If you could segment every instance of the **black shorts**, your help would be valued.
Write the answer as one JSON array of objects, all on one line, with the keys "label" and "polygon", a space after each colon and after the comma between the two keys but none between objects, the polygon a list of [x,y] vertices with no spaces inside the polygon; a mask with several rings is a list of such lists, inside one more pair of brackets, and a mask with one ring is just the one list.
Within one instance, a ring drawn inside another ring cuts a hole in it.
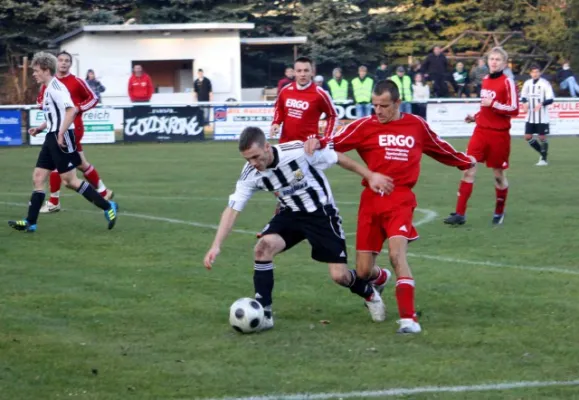
[{"label": "black shorts", "polygon": [[47,133],[36,163],[36,167],[53,171],[55,169],[61,174],[74,169],[81,164],[81,158],[76,148],[74,132],[71,128],[64,134],[65,142],[63,147],[59,147],[57,140],[57,133],[53,132]]},{"label": "black shorts", "polygon": [[329,263],[347,263],[347,252],[346,248],[345,235],[343,231],[341,218],[335,207],[328,205],[314,212],[309,213],[305,212],[293,212],[287,209],[281,211],[270,220],[261,233],[264,236],[270,234],[278,234],[283,238],[286,244],[284,251],[288,250],[305,239],[310,243],[312,249],[311,254],[312,259],[320,262]]},{"label": "black shorts", "polygon": [[525,126],[525,134],[535,134],[544,135],[549,134],[549,124],[547,123],[531,123],[527,122]]}]

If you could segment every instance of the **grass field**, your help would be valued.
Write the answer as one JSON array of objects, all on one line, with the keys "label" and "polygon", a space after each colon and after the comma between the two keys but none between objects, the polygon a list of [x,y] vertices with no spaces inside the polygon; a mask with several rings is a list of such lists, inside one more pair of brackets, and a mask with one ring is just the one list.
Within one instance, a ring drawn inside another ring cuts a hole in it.
[{"label": "grass field", "polygon": [[[373,324],[359,299],[330,281],[326,266],[310,260],[306,244],[276,259],[275,329],[264,334],[241,336],[228,326],[228,307],[236,298],[252,295],[252,233],[261,229],[275,208],[273,198],[259,193],[242,214],[212,271],[202,268],[202,259],[213,238],[215,225],[243,164],[234,143],[219,143],[88,146],[86,153],[115,193],[122,210],[116,229],[108,232],[102,213],[72,192],[62,197],[64,212],[41,217],[37,234],[25,234],[0,228],[0,399],[180,399],[236,397],[300,393],[346,392],[429,386],[455,386],[527,381],[565,381],[579,379],[579,265],[578,138],[552,138],[550,167],[536,168],[537,155],[520,139],[514,139],[506,224],[495,230],[489,225],[495,201],[491,172],[481,169],[470,205],[467,225],[456,229],[445,226],[440,221],[454,206],[460,172],[424,158],[422,176],[416,190],[422,211],[416,213],[422,239],[411,245],[411,261],[417,281],[417,305],[422,314],[423,334],[411,337],[395,335],[397,314],[393,286],[383,294],[391,313],[383,324]],[[0,149],[0,220],[24,217],[31,187],[30,176],[38,148]],[[462,393],[412,393],[412,399],[546,399],[579,398],[579,386],[571,385]],[[328,172],[348,232],[355,232],[359,178],[337,167]],[[463,149],[466,142],[459,139],[453,143]]]}]

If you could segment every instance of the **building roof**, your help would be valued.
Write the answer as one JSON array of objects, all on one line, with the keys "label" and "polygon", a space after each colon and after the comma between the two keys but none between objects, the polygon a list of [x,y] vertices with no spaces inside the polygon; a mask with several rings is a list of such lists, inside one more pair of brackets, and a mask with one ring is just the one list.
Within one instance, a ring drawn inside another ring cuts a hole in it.
[{"label": "building roof", "polygon": [[289,45],[303,44],[307,43],[307,36],[297,36],[295,37],[273,37],[251,38],[241,38],[241,44],[248,45],[268,45],[291,44]]},{"label": "building roof", "polygon": [[53,40],[53,44],[59,44],[85,32],[94,33],[110,33],[133,32],[137,33],[144,32],[195,31],[208,31],[239,30],[254,29],[255,24],[251,23],[185,23],[183,24],[139,24],[117,25],[86,25],[73,31],[67,33]]}]

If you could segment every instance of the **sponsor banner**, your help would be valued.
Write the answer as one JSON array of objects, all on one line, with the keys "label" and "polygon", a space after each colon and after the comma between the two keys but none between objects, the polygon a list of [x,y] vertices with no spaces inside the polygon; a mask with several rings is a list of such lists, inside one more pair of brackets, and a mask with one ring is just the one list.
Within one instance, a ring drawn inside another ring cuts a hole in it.
[{"label": "sponsor banner", "polygon": [[[115,143],[115,126],[122,120],[123,110],[110,108],[93,108],[83,113],[83,120],[85,131],[82,140],[82,144],[92,144]],[[44,114],[40,109],[33,109],[29,111],[29,128],[40,126],[45,121]],[[29,137],[29,143],[32,145],[42,145],[45,138],[46,130],[34,137]]]},{"label": "sponsor banner", "polygon": [[0,110],[0,146],[15,146],[22,145],[22,137],[21,128],[22,126],[21,111],[17,110]]},{"label": "sponsor banner", "polygon": [[[471,136],[474,128],[474,124],[468,124],[463,120],[468,114],[473,115],[480,110],[480,103],[429,103],[427,106],[427,121],[430,125],[432,129],[442,137],[466,137]],[[550,135],[578,135],[577,125],[579,126],[579,101],[558,101],[548,107],[550,119]],[[525,132],[526,114],[523,110],[521,105],[519,116],[512,119],[511,136],[522,136]]]},{"label": "sponsor banner", "polygon": [[[274,116],[274,106],[245,106],[241,107],[231,106],[214,107],[214,117],[215,121],[214,130],[214,140],[238,140],[239,136],[245,127],[250,126],[255,126],[260,128],[268,135]],[[336,105],[335,107],[338,115],[339,125],[344,125],[356,119],[356,111],[354,105]],[[323,132],[325,126],[324,113],[320,122],[320,132]],[[303,109],[303,104],[292,104],[299,110]]]},{"label": "sponsor banner", "polygon": [[124,115],[124,132],[123,130],[124,141],[131,142],[183,142],[204,140],[203,117],[203,110],[198,107],[165,107],[143,106],[135,106],[125,110]]}]

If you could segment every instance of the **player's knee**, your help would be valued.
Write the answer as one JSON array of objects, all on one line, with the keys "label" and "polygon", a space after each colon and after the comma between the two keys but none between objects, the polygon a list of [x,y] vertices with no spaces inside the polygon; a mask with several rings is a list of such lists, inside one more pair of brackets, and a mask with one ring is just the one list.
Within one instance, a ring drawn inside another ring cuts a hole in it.
[{"label": "player's knee", "polygon": [[332,280],[338,284],[342,286],[348,286],[350,283],[351,275],[347,267],[344,265],[337,266],[331,265],[329,270]]},{"label": "player's knee", "polygon": [[255,246],[254,251],[254,256],[256,260],[260,260],[271,259],[274,254],[274,247],[270,240],[269,240],[268,236],[263,236],[265,237],[260,238]]},{"label": "player's knee", "polygon": [[525,135],[525,139],[526,141],[530,141],[533,137],[532,135]]},{"label": "player's knee", "polygon": [[32,178],[34,187],[36,189],[44,187],[45,179],[45,174],[44,174],[40,171],[34,170]]},{"label": "player's knee", "polygon": [[543,135],[539,135],[539,139],[541,142],[545,142],[547,141],[547,137]]}]

